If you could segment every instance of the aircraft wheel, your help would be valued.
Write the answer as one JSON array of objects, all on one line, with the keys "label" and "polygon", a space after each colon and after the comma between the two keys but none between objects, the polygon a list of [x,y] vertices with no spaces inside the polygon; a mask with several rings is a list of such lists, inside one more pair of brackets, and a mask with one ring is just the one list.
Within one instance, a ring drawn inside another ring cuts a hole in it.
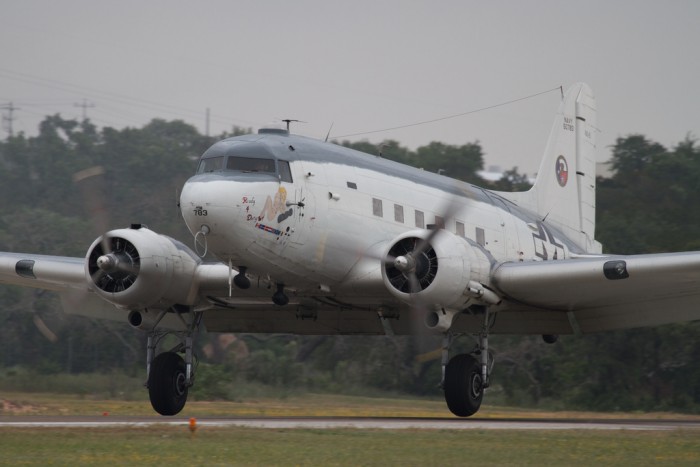
[{"label": "aircraft wheel", "polygon": [[472,355],[466,354],[460,354],[452,358],[448,363],[445,370],[444,392],[447,405],[451,412],[457,416],[464,417],[471,416],[479,410],[483,397],[484,390],[481,369],[481,365]]},{"label": "aircraft wheel", "polygon": [[162,415],[169,416],[178,414],[183,408],[186,402],[188,393],[188,388],[186,380],[186,369],[184,359],[174,352],[164,352],[155,357],[151,365],[150,374],[148,380],[148,387],[151,404],[155,411]]}]

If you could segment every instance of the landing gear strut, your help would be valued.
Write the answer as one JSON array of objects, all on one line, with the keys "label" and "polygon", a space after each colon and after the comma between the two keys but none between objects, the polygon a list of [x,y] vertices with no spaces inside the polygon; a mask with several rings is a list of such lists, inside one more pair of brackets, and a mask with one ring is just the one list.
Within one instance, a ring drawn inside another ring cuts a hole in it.
[{"label": "landing gear strut", "polygon": [[487,310],[484,319],[484,324],[481,331],[477,337],[477,345],[471,354],[459,354],[449,360],[449,351],[454,335],[448,331],[445,335],[442,352],[443,379],[441,383],[443,388],[446,402],[451,412],[459,417],[467,417],[476,413],[479,409],[482,402],[484,391],[490,385],[490,374],[493,364],[488,349],[489,314]]},{"label": "landing gear strut", "polygon": [[[161,415],[170,416],[178,414],[184,407],[187,399],[189,388],[193,385],[195,369],[193,350],[193,334],[198,329],[202,316],[201,312],[192,314],[193,319],[190,324],[186,324],[188,330],[179,332],[156,330],[156,326],[166,312],[162,312],[148,336],[147,353],[147,380],[146,384],[153,409]],[[180,343],[170,350],[159,354],[155,356],[158,345],[165,336],[174,335],[180,339]],[[184,358],[178,354],[184,352]],[[183,320],[182,315],[177,315]]]}]

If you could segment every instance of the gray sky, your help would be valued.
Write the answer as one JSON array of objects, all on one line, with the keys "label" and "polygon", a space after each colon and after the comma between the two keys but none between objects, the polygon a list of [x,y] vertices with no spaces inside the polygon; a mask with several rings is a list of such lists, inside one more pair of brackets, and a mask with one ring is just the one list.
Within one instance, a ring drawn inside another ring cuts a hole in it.
[{"label": "gray sky", "polygon": [[[217,134],[235,125],[256,128],[285,117],[306,121],[293,126],[293,132],[323,140],[332,123],[335,136],[382,129],[466,112],[582,81],[591,85],[598,101],[599,160],[606,160],[615,138],[638,132],[670,148],[690,134],[700,136],[700,1],[364,1],[297,0],[291,1],[193,1],[0,0],[0,104],[14,101],[14,130],[34,134],[43,115],[59,112],[66,118],[80,118],[82,109],[74,105],[87,99],[96,106],[85,109],[89,118],[99,126],[141,126],[154,117],[186,120],[204,131],[206,107],[211,109],[211,134]],[[375,142],[393,138],[412,148],[434,141],[456,144],[481,141],[487,165],[516,166],[531,175],[537,168],[561,94],[556,91],[513,104],[441,122],[350,138]]]}]

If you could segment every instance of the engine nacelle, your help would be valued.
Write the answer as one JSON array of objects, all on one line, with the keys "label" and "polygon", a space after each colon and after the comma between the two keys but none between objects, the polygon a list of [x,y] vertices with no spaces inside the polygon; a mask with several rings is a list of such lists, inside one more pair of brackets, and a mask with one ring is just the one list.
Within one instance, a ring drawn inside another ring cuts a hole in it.
[{"label": "engine nacelle", "polygon": [[183,244],[167,236],[158,234],[140,225],[133,225],[128,229],[120,229],[111,231],[94,241],[87,253],[85,271],[88,281],[97,295],[119,307],[131,310],[139,310],[150,308],[167,309],[174,305],[192,305],[196,298],[193,277],[200,260],[192,251]]},{"label": "engine nacelle", "polygon": [[[432,238],[429,245],[421,246],[430,235],[431,231],[415,230],[403,234],[395,239],[385,253],[385,257],[392,261],[386,261],[382,270],[382,275],[385,285],[392,294],[402,301],[411,304],[417,300],[421,303],[440,308],[455,310],[463,310],[471,299],[483,304],[483,294],[478,293],[485,290],[481,284],[487,282],[490,268],[490,261],[482,251],[469,244],[466,239],[444,230],[437,232]],[[430,327],[430,317],[426,317],[426,325]],[[474,287],[480,288],[475,292]]]}]

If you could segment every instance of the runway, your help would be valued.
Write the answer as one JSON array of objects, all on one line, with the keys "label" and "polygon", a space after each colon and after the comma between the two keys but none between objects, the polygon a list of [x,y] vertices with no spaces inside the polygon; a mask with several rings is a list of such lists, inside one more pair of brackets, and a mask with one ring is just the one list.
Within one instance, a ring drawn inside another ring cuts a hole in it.
[{"label": "runway", "polygon": [[[423,430],[614,430],[647,431],[700,430],[700,420],[612,419],[497,419],[417,418],[315,417],[254,417],[227,418],[204,417],[195,419],[198,429],[236,427],[267,429],[329,429],[396,430],[418,429]],[[61,417],[14,416],[0,418],[0,428],[94,428],[180,426],[187,427],[191,421],[187,418],[102,416],[104,417]]]}]

